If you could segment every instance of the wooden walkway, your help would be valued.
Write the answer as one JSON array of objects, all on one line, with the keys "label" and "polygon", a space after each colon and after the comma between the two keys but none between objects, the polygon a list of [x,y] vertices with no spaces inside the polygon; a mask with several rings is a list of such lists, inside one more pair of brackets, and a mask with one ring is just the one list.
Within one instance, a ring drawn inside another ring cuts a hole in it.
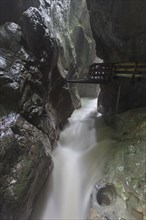
[{"label": "wooden walkway", "polygon": [[135,77],[133,78],[138,77],[142,78],[145,77],[146,79],[146,63],[136,63],[133,62],[129,63],[96,63],[92,64],[89,68],[88,75],[84,78],[71,79],[67,79],[65,80],[69,83],[82,83],[101,84],[106,84],[113,79],[116,79],[120,77],[131,77],[129,78]]}]

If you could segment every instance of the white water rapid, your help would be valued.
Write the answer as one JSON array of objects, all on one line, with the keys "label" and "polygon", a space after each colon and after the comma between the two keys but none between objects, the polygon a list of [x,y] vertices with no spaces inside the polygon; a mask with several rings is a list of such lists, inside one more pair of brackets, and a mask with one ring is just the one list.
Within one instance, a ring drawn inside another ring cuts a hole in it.
[{"label": "white water rapid", "polygon": [[101,179],[103,172],[104,165],[107,160],[110,148],[109,140],[98,140],[96,121],[97,115],[96,113],[97,109],[97,99],[82,99],[82,108],[74,112],[69,120],[69,124],[61,133],[59,141],[58,146],[52,155],[54,166],[53,171],[47,183],[43,193],[39,199],[39,203],[36,207],[32,219],[53,220],[60,220],[58,219],[66,220],[73,219],[71,220],[87,219],[89,210],[90,198],[91,193],[95,183],[96,182]]}]

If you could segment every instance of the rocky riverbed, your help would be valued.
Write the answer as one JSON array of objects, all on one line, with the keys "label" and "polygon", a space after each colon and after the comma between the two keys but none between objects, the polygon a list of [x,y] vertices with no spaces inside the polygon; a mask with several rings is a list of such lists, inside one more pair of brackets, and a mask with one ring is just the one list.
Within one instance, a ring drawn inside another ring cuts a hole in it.
[{"label": "rocky riverbed", "polygon": [[146,219],[146,196],[146,183],[145,181],[146,175],[145,171],[146,159],[146,108],[137,108],[117,115],[114,120],[112,124],[107,131],[106,137],[101,137],[102,129],[96,136],[102,139],[109,137],[115,140],[115,150],[111,155],[110,159],[106,165],[104,171],[104,175],[102,179],[96,183],[91,196],[91,207],[89,217],[89,219],[123,219],[142,220]]}]

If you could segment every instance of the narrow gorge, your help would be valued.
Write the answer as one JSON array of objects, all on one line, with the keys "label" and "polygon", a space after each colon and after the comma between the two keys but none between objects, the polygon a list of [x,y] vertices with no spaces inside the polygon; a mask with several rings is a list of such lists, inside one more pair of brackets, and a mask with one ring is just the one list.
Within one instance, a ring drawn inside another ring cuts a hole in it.
[{"label": "narrow gorge", "polygon": [[[146,215],[146,12],[146,0],[28,0],[0,0],[0,220],[109,220],[146,220]],[[106,83],[100,83],[97,79],[105,79],[103,74],[109,74]],[[77,80],[91,83],[69,83],[69,80]]]}]

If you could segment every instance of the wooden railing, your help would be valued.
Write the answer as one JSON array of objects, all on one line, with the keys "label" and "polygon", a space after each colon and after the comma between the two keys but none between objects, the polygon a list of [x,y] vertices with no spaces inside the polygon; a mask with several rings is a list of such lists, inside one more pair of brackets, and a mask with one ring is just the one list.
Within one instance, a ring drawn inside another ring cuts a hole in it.
[{"label": "wooden railing", "polygon": [[122,77],[137,77],[146,78],[146,63],[138,62],[132,62],[128,63],[128,62],[126,63],[95,63],[90,66],[89,69],[87,76],[85,78],[69,79],[65,80],[69,83],[88,83],[101,84],[105,84],[112,80],[112,79]]}]

